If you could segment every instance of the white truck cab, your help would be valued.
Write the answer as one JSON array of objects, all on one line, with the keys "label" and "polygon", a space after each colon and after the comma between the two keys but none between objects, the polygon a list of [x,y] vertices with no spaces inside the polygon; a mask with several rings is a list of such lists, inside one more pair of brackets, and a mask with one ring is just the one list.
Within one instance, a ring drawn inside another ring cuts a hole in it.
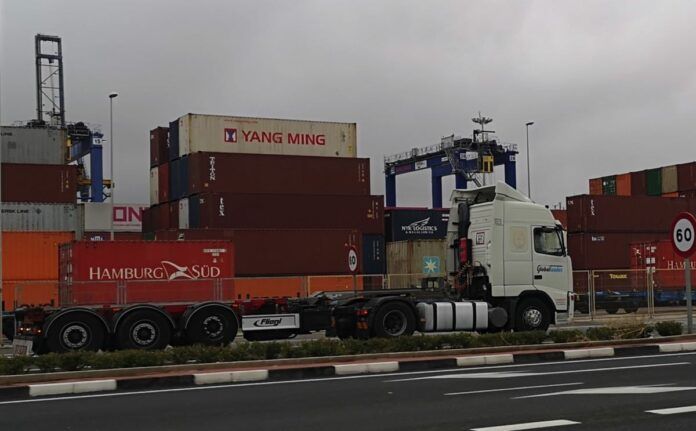
[{"label": "white truck cab", "polygon": [[467,299],[485,300],[493,306],[505,309],[510,317],[508,327],[521,330],[546,329],[550,323],[558,323],[571,317],[573,309],[572,292],[572,265],[566,249],[563,229],[555,220],[549,209],[533,202],[521,193],[504,183],[499,182],[495,185],[471,189],[457,189],[452,192],[447,242],[450,247],[447,254],[448,281]]}]

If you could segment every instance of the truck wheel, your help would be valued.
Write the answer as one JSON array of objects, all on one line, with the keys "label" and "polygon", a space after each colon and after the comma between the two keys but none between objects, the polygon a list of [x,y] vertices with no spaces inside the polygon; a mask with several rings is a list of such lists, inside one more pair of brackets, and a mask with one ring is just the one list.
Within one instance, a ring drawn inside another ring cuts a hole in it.
[{"label": "truck wheel", "polygon": [[118,344],[121,349],[136,349],[145,350],[164,349],[170,342],[172,329],[166,318],[159,313],[153,310],[137,310],[130,313],[126,316],[118,327],[116,335]]},{"label": "truck wheel", "polygon": [[412,335],[415,330],[415,317],[411,309],[405,304],[398,302],[393,302],[382,305],[375,316],[373,332],[375,336],[380,337],[391,338],[406,335]]},{"label": "truck wheel", "polygon": [[551,317],[551,311],[545,302],[537,298],[529,298],[521,300],[516,309],[515,329],[518,331],[526,331],[539,330],[546,331],[550,325]]},{"label": "truck wheel", "polygon": [[237,321],[233,314],[221,308],[206,308],[193,314],[186,327],[186,338],[188,342],[192,344],[219,345],[225,345],[233,342],[236,336],[238,329]]},{"label": "truck wheel", "polygon": [[46,346],[49,352],[64,352],[76,350],[98,350],[104,347],[106,336],[106,331],[101,321],[96,317],[86,313],[69,313],[59,317],[52,323],[46,336]]},{"label": "truck wheel", "polygon": [[615,314],[619,311],[619,307],[618,304],[609,304],[605,306],[605,309],[608,314]]},{"label": "truck wheel", "polygon": [[629,314],[631,313],[635,313],[638,311],[639,307],[638,305],[634,304],[623,307],[625,311],[625,312]]}]

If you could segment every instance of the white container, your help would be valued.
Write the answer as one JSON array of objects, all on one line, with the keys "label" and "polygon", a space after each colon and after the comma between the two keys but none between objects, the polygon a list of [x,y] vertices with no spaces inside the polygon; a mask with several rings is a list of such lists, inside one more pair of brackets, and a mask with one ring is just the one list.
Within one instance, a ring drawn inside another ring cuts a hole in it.
[{"label": "white container", "polygon": [[178,205],[179,211],[178,217],[179,229],[189,229],[189,198],[183,198],[178,201]]},{"label": "white container", "polygon": [[154,167],[150,169],[150,205],[153,206],[159,203],[159,182],[158,167]]},{"label": "white container", "polygon": [[178,119],[179,156],[197,152],[214,152],[335,157],[357,157],[356,130],[356,123],[341,123],[240,117],[188,114]]},{"label": "white container", "polygon": [[67,152],[65,131],[61,129],[47,128],[37,128],[6,126],[0,128],[0,143],[2,162],[7,163],[48,164],[64,164],[66,160],[66,156]]},{"label": "white container", "polygon": [[[113,216],[114,222],[114,230],[122,232],[140,232],[142,227],[142,213],[148,206],[145,204],[136,204],[130,203],[122,204],[116,203],[114,206]],[[84,207],[84,223],[85,231],[109,231],[111,227],[111,221],[110,217],[111,211],[111,204],[107,202],[105,203],[85,203],[80,205]]]},{"label": "white container", "polygon": [[84,215],[82,206],[74,204],[17,203],[16,203],[2,203],[1,209],[2,223],[2,231],[65,231],[76,232],[76,236],[79,240],[84,229]]}]

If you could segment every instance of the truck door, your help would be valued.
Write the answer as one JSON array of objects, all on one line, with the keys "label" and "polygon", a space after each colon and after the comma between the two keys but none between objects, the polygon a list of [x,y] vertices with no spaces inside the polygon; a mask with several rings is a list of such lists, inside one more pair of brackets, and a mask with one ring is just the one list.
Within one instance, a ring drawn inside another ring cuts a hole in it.
[{"label": "truck door", "polygon": [[567,295],[569,283],[569,274],[570,266],[563,238],[563,232],[559,227],[551,226],[534,226],[533,231],[533,269],[534,287],[547,293],[561,310],[567,302]]}]

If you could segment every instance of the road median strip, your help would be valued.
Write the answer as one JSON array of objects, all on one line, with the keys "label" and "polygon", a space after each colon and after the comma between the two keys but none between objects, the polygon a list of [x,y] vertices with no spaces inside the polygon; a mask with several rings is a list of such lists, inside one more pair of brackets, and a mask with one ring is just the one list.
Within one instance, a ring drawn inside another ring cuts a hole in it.
[{"label": "road median strip", "polygon": [[563,360],[578,360],[595,358],[626,357],[656,353],[696,352],[696,341],[624,345],[570,349],[561,349],[550,346],[539,346],[538,350],[518,350],[514,352],[464,355],[454,353],[449,357],[443,357],[442,351],[433,352],[432,356],[426,357],[427,352],[419,352],[411,358],[402,357],[397,360],[366,362],[358,355],[353,358],[354,362],[346,363],[350,358],[343,357],[338,364],[330,358],[318,358],[315,363],[285,365],[282,361],[264,361],[264,366],[254,369],[213,371],[173,370],[157,375],[123,376],[112,378],[93,379],[76,381],[75,377],[66,382],[36,382],[6,386],[0,386],[0,400],[8,400],[118,390],[142,390],[146,389],[271,381],[311,379],[329,377],[432,370],[493,365],[518,364]]}]

